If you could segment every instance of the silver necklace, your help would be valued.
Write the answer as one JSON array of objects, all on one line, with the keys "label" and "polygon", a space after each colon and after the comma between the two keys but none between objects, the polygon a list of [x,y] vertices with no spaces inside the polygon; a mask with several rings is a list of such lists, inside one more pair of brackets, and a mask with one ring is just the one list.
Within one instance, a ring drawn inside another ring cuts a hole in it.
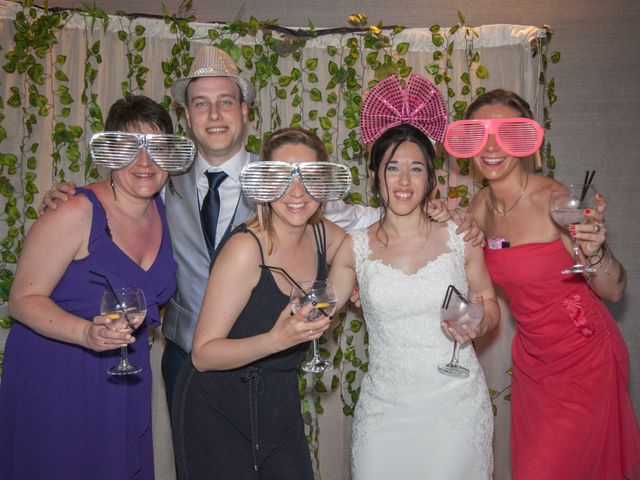
[{"label": "silver necklace", "polygon": [[513,210],[522,198],[525,191],[527,187],[528,183],[529,174],[527,172],[524,185],[522,189],[517,198],[511,207],[503,211],[498,208],[496,200],[492,190],[490,189],[490,196],[493,208],[499,214],[501,218],[505,218],[509,212]]}]

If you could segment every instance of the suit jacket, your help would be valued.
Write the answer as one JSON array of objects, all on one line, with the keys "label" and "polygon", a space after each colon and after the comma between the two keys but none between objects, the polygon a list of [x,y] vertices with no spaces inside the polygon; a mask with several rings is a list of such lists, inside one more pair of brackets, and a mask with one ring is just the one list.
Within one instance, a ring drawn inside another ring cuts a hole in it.
[{"label": "suit jacket", "polygon": [[[177,275],[177,291],[167,306],[164,316],[162,330],[165,337],[178,345],[186,352],[190,352],[195,329],[209,275],[211,262],[202,230],[199,205],[197,196],[196,169],[192,168],[183,174],[171,177],[171,184],[166,185],[165,194],[166,213],[171,235],[175,260],[178,264]],[[253,207],[241,193],[233,222],[234,226],[247,220],[255,212]],[[258,157],[250,153],[248,161],[257,161]]]}]

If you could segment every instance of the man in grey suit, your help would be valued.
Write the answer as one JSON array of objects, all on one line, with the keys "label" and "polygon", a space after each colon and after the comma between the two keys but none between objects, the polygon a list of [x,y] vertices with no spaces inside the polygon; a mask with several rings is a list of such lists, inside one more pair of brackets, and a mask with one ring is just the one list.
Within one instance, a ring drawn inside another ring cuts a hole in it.
[{"label": "man in grey suit", "polygon": [[[168,223],[170,227],[175,258],[178,264],[177,280],[178,284],[177,292],[166,308],[162,330],[167,341],[162,360],[162,370],[170,406],[175,379],[190,351],[195,327],[208,278],[210,263],[223,238],[228,234],[233,226],[246,220],[253,210],[241,193],[239,176],[244,165],[258,159],[244,149],[249,104],[255,99],[256,91],[252,83],[241,75],[234,61],[223,51],[211,46],[203,46],[196,53],[189,75],[176,81],[171,88],[173,100],[185,109],[185,118],[199,152],[190,170],[183,174],[172,177],[165,190],[165,200]],[[217,193],[218,200],[216,225],[207,225],[201,215],[205,200]]]}]

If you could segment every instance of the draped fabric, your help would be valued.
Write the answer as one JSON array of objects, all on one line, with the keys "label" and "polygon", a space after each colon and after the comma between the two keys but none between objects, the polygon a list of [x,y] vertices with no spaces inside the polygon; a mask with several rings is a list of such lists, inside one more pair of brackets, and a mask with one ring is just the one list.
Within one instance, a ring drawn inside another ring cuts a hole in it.
[{"label": "draped fabric", "polygon": [[[171,80],[163,70],[171,61],[182,62],[182,53],[173,54],[178,37],[162,19],[109,17],[109,26],[74,12],[56,34],[57,42],[43,54],[44,84],[35,86],[46,99],[49,110],[46,116],[39,116],[40,105],[30,106],[28,100],[30,82],[26,74],[0,69],[1,124],[8,136],[0,142],[0,154],[18,156],[17,174],[10,178],[21,211],[25,210],[24,197],[40,198],[26,182],[27,176],[40,193],[53,183],[64,179],[86,184],[90,179],[85,159],[87,141],[97,126],[95,105],[105,117],[109,106],[123,94],[123,82],[129,91],[144,94],[158,101],[168,98]],[[270,63],[269,52],[262,56],[245,48],[263,44],[263,33],[259,30],[254,36],[234,34],[231,43],[239,55],[239,65],[245,75],[257,79],[259,90],[252,114],[248,142],[250,147],[268,131],[295,124],[308,128],[316,128],[330,150],[331,158],[347,163],[359,177],[360,183],[353,190],[366,202],[372,197],[366,186],[365,150],[357,143],[359,131],[342,83],[334,84],[336,70],[352,52],[351,43],[355,38],[362,50],[348,73],[365,90],[376,73],[364,59],[370,51],[364,47],[364,34],[339,33],[308,39],[297,55],[285,53],[287,38],[275,64]],[[533,26],[486,25],[474,28],[477,35],[466,39],[462,28],[452,36],[447,28],[441,32],[453,45],[449,57],[453,97],[449,97],[445,81],[438,84],[448,103],[447,108],[451,113],[457,100],[470,102],[477,87],[513,89],[531,103],[538,118],[541,122],[542,92],[538,81],[541,70],[540,57],[532,55],[532,50],[545,31]],[[329,391],[320,395],[324,412],[319,416],[319,462],[322,479],[348,479],[351,417],[343,414],[344,404],[348,412],[353,406],[352,390],[356,390],[362,377],[362,366],[351,362],[354,356],[365,361],[364,329],[360,329],[360,313],[348,311],[338,346],[330,337],[324,345],[333,355],[340,348],[344,356],[337,375],[340,380],[339,388],[331,389],[332,375],[325,375],[323,381]],[[504,318],[496,332],[482,341],[478,352],[489,387],[498,391],[509,386],[510,378],[505,372],[510,366],[509,344],[513,333],[512,322],[503,302]],[[447,47],[434,45],[432,34],[428,29],[407,29],[392,37],[392,44],[377,56],[383,62],[383,53],[404,59],[413,72],[433,79],[426,69],[435,62],[434,53]],[[158,370],[155,377],[154,431],[157,479],[173,479],[173,467],[162,383]],[[497,408],[494,443],[496,479],[509,478],[509,402],[502,396],[495,401]],[[4,65],[6,52],[14,48],[15,18],[22,10],[22,5],[0,0],[0,38]],[[455,160],[443,166],[440,192],[446,199],[448,186],[466,185],[472,193],[476,187],[470,175],[461,175]],[[192,56],[198,46],[212,41],[209,31],[225,32],[221,24],[190,23],[193,30],[189,50]],[[74,160],[74,151],[65,145],[58,149],[53,141],[65,125],[77,125],[83,129],[77,140],[80,160]],[[469,71],[466,49],[471,47],[479,52],[480,62]],[[32,113],[38,118],[26,142],[26,120]],[[159,359],[162,340],[157,332],[151,359]],[[138,55],[142,60],[132,72],[126,55]],[[18,90],[22,96],[22,104],[14,107],[7,102]],[[479,64],[488,68],[488,78],[481,79],[475,74]],[[460,96],[465,84],[465,71],[469,74],[471,94]],[[8,228],[5,222],[0,222],[0,237],[5,238]],[[95,71],[95,81],[88,81],[87,64]],[[0,210],[5,211],[6,199],[0,196]],[[274,32],[273,39],[284,40],[283,36]],[[92,49],[99,51],[100,63],[95,53],[88,54]],[[311,410],[314,393],[309,393]],[[308,377],[309,388],[316,382]]]}]

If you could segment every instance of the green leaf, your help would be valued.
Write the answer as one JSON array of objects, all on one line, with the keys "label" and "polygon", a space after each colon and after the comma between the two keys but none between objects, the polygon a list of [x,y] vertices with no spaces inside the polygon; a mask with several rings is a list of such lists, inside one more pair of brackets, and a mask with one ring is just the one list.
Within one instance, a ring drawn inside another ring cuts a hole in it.
[{"label": "green leaf", "polygon": [[37,213],[37,212],[32,206],[28,206],[25,212],[26,219],[27,218],[31,220],[36,220],[38,216]]},{"label": "green leaf", "polygon": [[315,70],[318,64],[318,59],[316,58],[310,58],[312,59],[308,59],[305,64],[307,69],[310,70]]},{"label": "green leaf", "polygon": [[334,46],[328,46],[327,48],[327,52],[329,56],[335,56],[337,53],[337,48]]},{"label": "green leaf", "polygon": [[309,94],[312,101],[318,102],[322,101],[322,95],[319,89],[315,88],[314,88],[310,90]]},{"label": "green leaf", "polygon": [[331,119],[327,117],[320,117],[320,128],[321,126],[323,130],[329,130],[331,127]]},{"label": "green leaf", "polygon": [[278,82],[281,87],[285,87],[289,85],[291,82],[292,78],[289,76],[281,76],[278,78]]},{"label": "green leaf", "polygon": [[313,110],[309,111],[308,115],[311,120],[316,120],[318,116],[318,111],[316,110]]},{"label": "green leaf", "polygon": [[409,49],[410,44],[407,42],[403,42],[399,44],[398,44],[396,48],[396,50],[398,54],[403,55],[407,53]]},{"label": "green leaf", "polygon": [[318,78],[316,74],[314,73],[309,73],[307,76],[309,83],[316,83],[318,82]]},{"label": "green leaf", "polygon": [[432,34],[437,34],[440,30],[441,29],[440,25],[434,24],[429,29]]},{"label": "green leaf", "polygon": [[117,34],[120,41],[122,42],[126,42],[128,37],[126,32],[122,30],[119,30]]},{"label": "green leaf", "polygon": [[485,79],[489,78],[489,73],[488,68],[482,65],[480,65],[476,70],[476,75],[478,78]]},{"label": "green leaf", "polygon": [[454,111],[460,113],[464,112],[466,110],[467,106],[467,102],[462,100],[457,100],[459,101],[454,102],[453,107]]},{"label": "green leaf", "polygon": [[428,65],[427,64],[426,70],[427,70],[429,74],[434,75],[438,74],[438,73],[440,69],[439,65],[436,63],[432,63]]},{"label": "green leaf", "polygon": [[443,36],[437,33],[432,35],[432,42],[435,46],[440,47],[444,44],[445,40]]},{"label": "green leaf", "polygon": [[559,62],[561,58],[561,56],[560,52],[556,51],[555,51],[553,52],[552,52],[550,57],[552,62],[553,63],[555,64]]},{"label": "green leaf", "polygon": [[325,393],[328,391],[327,390],[324,384],[321,380],[317,380],[315,383],[314,388],[317,393]]},{"label": "green leaf", "polygon": [[360,331],[362,327],[363,323],[361,320],[360,320],[355,319],[350,322],[350,327],[352,331],[356,333]]}]

